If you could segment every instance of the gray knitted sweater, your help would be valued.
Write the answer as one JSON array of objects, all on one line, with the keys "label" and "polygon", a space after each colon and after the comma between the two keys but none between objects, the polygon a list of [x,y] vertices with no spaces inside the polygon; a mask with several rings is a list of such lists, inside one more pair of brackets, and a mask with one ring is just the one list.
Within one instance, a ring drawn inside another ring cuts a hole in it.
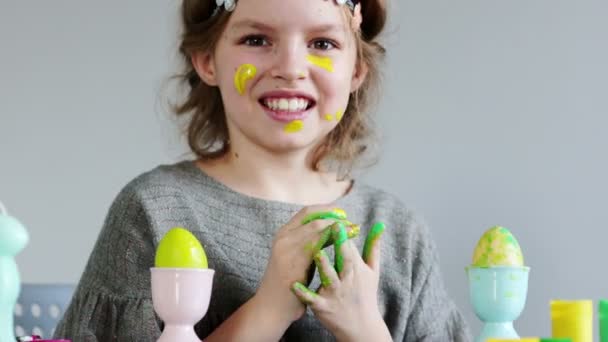
[{"label": "gray knitted sweater", "polygon": [[[254,198],[235,192],[202,172],[190,160],[172,165],[160,166],[136,178],[121,191],[112,205],[70,305],[56,330],[55,336],[80,341],[155,341],[160,334],[162,324],[155,315],[151,300],[149,268],[153,266],[156,247],[159,241],[170,228],[179,226],[189,228],[201,242],[207,253],[210,268],[215,270],[214,286],[208,313],[195,327],[201,339],[208,335],[255,293],[263,275],[275,231],[289,220],[301,207],[297,205]],[[361,224],[361,236],[355,240],[360,250],[368,229],[377,221],[385,222],[387,228],[382,238],[381,276],[378,296],[381,313],[395,341],[470,341],[465,322],[445,292],[440,274],[437,252],[426,226],[395,197],[356,181],[348,194],[335,203],[349,214],[349,220]],[[282,339],[288,341],[334,341],[333,337],[309,311],[289,327]],[[317,288],[319,280],[316,274],[311,288]]]}]

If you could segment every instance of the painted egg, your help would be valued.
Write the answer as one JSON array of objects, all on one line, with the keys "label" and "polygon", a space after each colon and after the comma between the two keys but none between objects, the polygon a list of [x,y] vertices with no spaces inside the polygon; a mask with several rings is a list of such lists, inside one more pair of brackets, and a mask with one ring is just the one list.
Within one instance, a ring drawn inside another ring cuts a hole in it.
[{"label": "painted egg", "polygon": [[515,238],[509,230],[503,227],[495,226],[486,231],[479,240],[473,254],[473,266],[478,267],[507,266],[524,266],[523,255],[519,244]]},{"label": "painted egg", "polygon": [[206,253],[197,238],[189,231],[180,227],[175,227],[168,231],[161,240],[156,250],[155,263],[155,267],[170,268],[208,268],[208,263]]}]

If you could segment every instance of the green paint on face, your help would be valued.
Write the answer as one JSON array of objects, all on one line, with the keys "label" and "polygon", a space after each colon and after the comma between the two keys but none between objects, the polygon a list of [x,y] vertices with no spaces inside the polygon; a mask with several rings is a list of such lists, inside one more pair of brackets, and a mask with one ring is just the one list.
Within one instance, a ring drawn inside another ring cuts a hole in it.
[{"label": "green paint on face", "polygon": [[304,218],[301,224],[304,225],[309,223],[315,220],[324,219],[346,220],[346,216],[343,211],[335,210],[334,211],[322,212],[318,212],[310,214]]},{"label": "green paint on face", "polygon": [[364,245],[363,252],[363,257],[364,261],[368,261],[373,247],[384,231],[385,229],[385,223],[379,222],[374,224],[374,225],[370,230],[368,234]]},{"label": "green paint on face", "polygon": [[344,259],[341,249],[342,246],[348,239],[345,227],[341,222],[334,225],[333,233],[334,245],[335,258],[334,263],[335,263],[334,267],[337,273],[339,274],[343,271]]},{"label": "green paint on face", "polygon": [[[292,285],[292,290],[298,297],[298,298],[306,304],[311,304],[314,299],[318,297],[318,295],[314,292],[309,289],[304,285],[298,282],[297,282]],[[301,297],[296,294],[301,293]]]},{"label": "green paint on face", "polygon": [[314,260],[320,276],[321,284],[323,287],[327,287],[331,285],[332,283],[326,272],[324,271],[322,263],[322,259],[328,260],[327,259],[328,257],[324,250],[322,250],[315,254]]}]

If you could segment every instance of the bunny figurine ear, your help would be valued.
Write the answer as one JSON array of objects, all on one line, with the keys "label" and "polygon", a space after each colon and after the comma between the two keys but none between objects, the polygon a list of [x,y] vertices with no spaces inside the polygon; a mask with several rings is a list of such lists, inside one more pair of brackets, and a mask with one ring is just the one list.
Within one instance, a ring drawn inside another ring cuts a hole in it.
[{"label": "bunny figurine ear", "polygon": [[0,202],[0,256],[13,256],[20,252],[27,244],[29,240],[29,236],[25,228],[18,220],[13,217],[9,216],[4,206]]}]

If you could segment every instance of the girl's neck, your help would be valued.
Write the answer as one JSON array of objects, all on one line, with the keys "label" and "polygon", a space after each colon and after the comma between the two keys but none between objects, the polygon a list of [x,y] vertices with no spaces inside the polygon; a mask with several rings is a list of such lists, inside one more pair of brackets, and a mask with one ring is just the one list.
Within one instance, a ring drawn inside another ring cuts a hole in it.
[{"label": "girl's neck", "polygon": [[287,155],[278,155],[256,151],[231,149],[223,156],[214,160],[196,162],[198,167],[210,176],[233,190],[249,196],[270,200],[306,205],[331,203],[349,191],[351,185],[351,181],[337,181],[335,173],[316,171],[312,169],[306,152],[294,152]]}]

